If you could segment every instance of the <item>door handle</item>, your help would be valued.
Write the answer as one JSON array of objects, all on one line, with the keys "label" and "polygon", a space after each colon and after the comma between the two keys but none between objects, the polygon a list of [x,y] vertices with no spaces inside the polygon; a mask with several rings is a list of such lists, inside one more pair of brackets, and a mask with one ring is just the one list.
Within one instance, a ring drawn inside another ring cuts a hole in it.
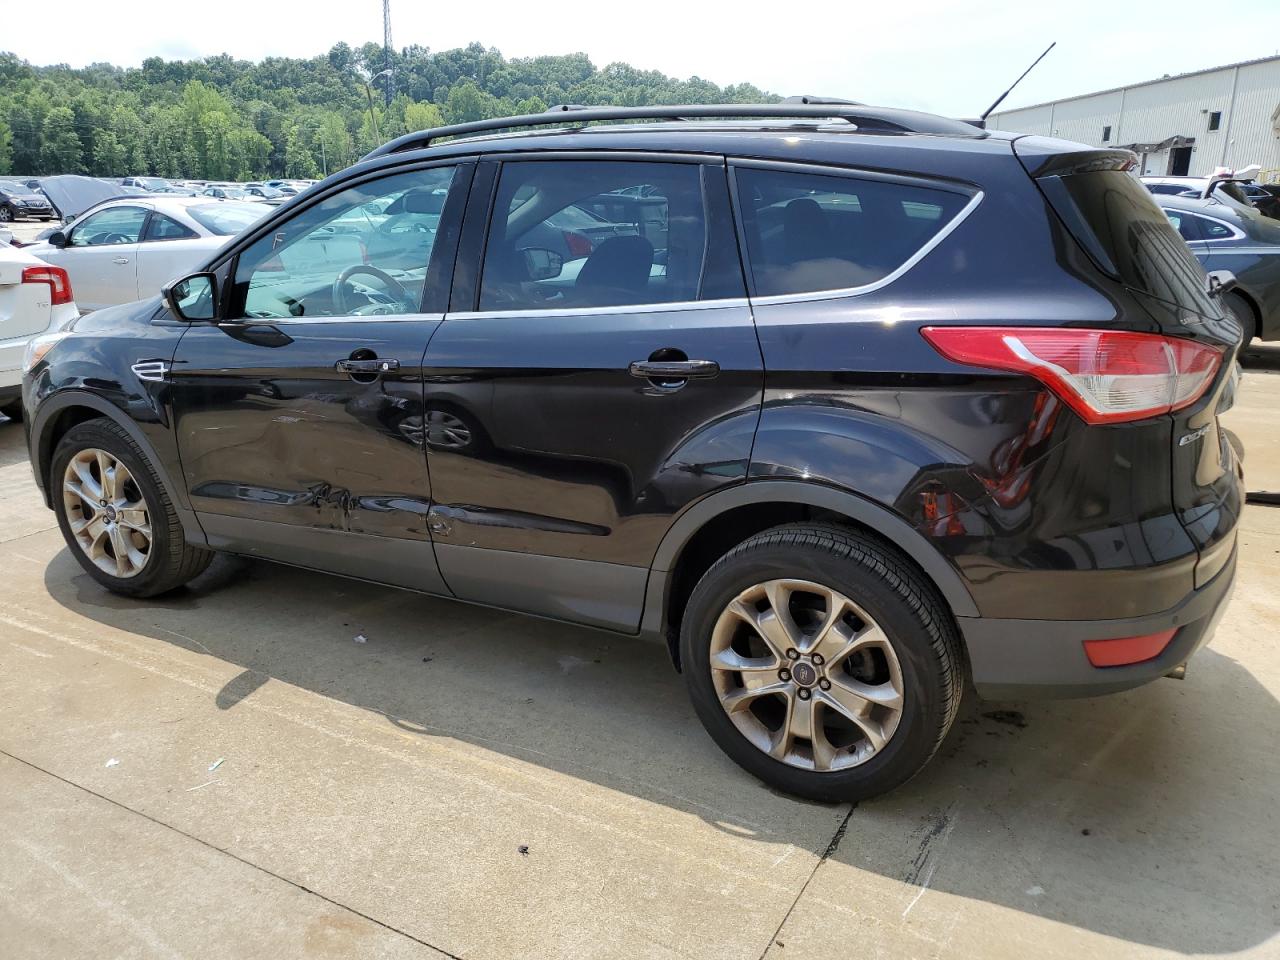
[{"label": "door handle", "polygon": [[372,358],[374,359],[348,359],[338,360],[335,364],[335,370],[339,372],[358,374],[378,374],[398,370],[401,363],[396,359]]},{"label": "door handle", "polygon": [[113,259],[113,263],[121,265],[129,264],[129,259],[125,257],[118,257]]},{"label": "door handle", "polygon": [[643,379],[668,380],[704,379],[716,377],[720,371],[719,365],[716,361],[702,360],[649,360],[632,362],[629,367],[630,376]]}]

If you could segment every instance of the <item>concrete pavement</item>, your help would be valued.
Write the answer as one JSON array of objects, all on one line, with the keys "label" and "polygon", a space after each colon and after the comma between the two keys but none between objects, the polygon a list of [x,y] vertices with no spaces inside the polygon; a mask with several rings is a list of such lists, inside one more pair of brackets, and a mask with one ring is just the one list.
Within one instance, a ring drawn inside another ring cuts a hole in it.
[{"label": "concrete pavement", "polygon": [[[609,636],[261,563],[222,559],[190,589],[164,600],[128,601],[103,593],[76,566],[33,488],[18,425],[0,424],[0,931],[0,958],[203,957],[720,958],[1280,956],[1280,815],[1279,737],[1280,508],[1246,509],[1238,587],[1212,647],[1193,660],[1187,677],[1107,699],[1035,704],[967,703],[940,757],[902,791],[856,808],[802,803],[764,789],[724,758],[700,729],[662,650]],[[1280,490],[1280,347],[1257,351],[1230,424],[1245,440],[1249,489]]]}]

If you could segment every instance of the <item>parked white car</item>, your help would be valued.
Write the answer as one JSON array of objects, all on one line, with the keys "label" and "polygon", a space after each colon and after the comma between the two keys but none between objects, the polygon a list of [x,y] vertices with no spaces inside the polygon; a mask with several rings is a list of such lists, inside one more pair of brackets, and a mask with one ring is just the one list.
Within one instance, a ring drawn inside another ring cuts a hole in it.
[{"label": "parked white car", "polygon": [[126,197],[100,202],[76,218],[74,222],[45,239],[23,249],[66,270],[77,293],[81,310],[85,312],[158,294],[165,283],[196,270],[215,250],[273,209],[263,203],[231,202],[199,197],[146,196]]},{"label": "parked white car", "polygon": [[66,270],[44,262],[26,251],[0,243],[0,414],[15,421],[21,416],[21,385],[24,355],[33,338],[59,331],[79,315]]}]

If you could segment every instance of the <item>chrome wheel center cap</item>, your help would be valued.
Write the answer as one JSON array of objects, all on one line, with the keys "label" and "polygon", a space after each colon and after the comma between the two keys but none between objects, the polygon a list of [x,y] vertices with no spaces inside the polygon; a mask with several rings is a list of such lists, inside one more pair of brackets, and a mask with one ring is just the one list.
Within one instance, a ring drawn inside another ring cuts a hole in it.
[{"label": "chrome wheel center cap", "polygon": [[117,519],[117,511],[114,505],[107,505],[102,510],[104,520],[108,523],[114,523]]},{"label": "chrome wheel center cap", "polygon": [[807,662],[803,661],[798,661],[793,664],[791,669],[792,677],[799,686],[807,688],[814,686],[818,681],[818,672],[814,666]]}]

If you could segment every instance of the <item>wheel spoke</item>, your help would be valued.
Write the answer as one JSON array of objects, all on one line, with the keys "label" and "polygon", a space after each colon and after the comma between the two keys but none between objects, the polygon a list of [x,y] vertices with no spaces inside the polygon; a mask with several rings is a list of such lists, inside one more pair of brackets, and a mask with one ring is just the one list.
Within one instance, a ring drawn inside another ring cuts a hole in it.
[{"label": "wheel spoke", "polygon": [[90,515],[98,510],[99,506],[98,501],[99,498],[93,496],[83,488],[82,483],[68,480],[64,482],[64,490],[83,501],[85,505],[89,507]]},{"label": "wheel spoke", "polygon": [[118,510],[117,519],[120,526],[137,531],[151,541],[151,528],[148,522],[146,509],[139,507],[127,507]]},{"label": "wheel spoke", "polygon": [[110,502],[116,499],[115,467],[116,461],[103,451],[99,450],[96,454],[103,498]]},{"label": "wheel spoke", "polygon": [[829,638],[844,626],[842,620],[848,609],[848,601],[842,596],[827,589],[823,594],[827,605],[827,609],[822,622],[807,645],[803,648],[803,652],[821,652],[824,657],[831,659],[824,649],[824,645],[830,645]]},{"label": "wheel spoke", "polygon": [[754,700],[762,696],[781,694],[788,697],[791,691],[790,684],[779,681],[771,684],[767,684],[752,688],[743,688],[721,697],[721,701],[726,711],[731,714],[744,709]]},{"label": "wheel spoke", "polygon": [[829,669],[832,669],[857,650],[867,647],[888,648],[888,639],[879,627],[869,623],[861,629],[856,631],[843,622],[835,623],[823,637],[815,649],[825,657]]},{"label": "wheel spoke", "polygon": [[[887,739],[883,726],[870,716],[870,706],[881,701],[871,699],[853,691],[842,681],[833,682],[830,689],[821,693],[823,702],[856,725],[866,737],[874,751],[879,751],[884,745]],[[878,688],[861,685],[864,690],[873,691]],[[902,699],[895,694],[899,707]]]},{"label": "wheel spoke", "polygon": [[80,459],[75,459],[70,465],[80,482],[82,489],[88,493],[93,500],[95,504],[103,498],[103,487],[93,476],[89,464]]}]

